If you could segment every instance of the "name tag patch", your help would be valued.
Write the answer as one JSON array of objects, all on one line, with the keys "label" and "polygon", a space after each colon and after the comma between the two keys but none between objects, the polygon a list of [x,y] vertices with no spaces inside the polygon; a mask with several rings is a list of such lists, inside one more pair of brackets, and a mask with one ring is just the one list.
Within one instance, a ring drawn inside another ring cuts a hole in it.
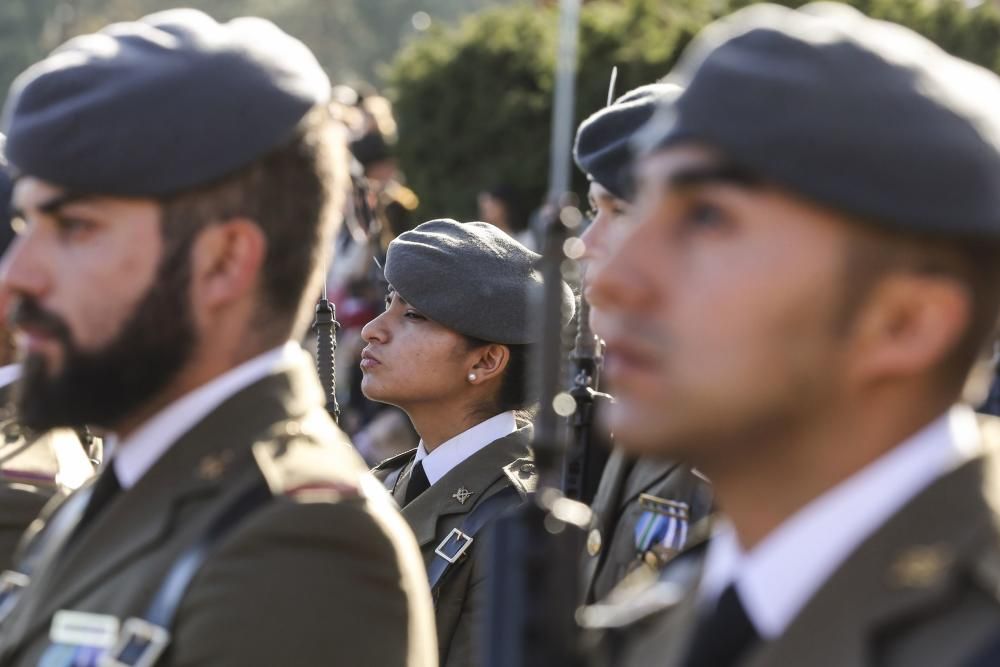
[{"label": "name tag patch", "polygon": [[50,641],[54,644],[91,647],[101,649],[108,649],[112,647],[118,638],[120,627],[120,621],[116,616],[68,610],[60,610],[54,615],[50,629]]}]

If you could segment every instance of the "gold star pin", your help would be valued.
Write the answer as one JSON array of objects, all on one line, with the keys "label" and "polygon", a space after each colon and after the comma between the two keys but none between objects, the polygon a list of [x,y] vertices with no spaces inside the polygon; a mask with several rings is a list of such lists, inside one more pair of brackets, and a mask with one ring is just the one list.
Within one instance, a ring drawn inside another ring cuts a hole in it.
[{"label": "gold star pin", "polygon": [[233,459],[233,455],[231,451],[227,450],[215,455],[209,455],[204,457],[200,462],[198,468],[198,474],[200,478],[208,481],[212,481],[220,477]]},{"label": "gold star pin", "polygon": [[938,583],[945,574],[953,559],[953,554],[945,545],[926,545],[911,548],[902,554],[892,565],[889,573],[891,582],[897,586],[907,588],[926,588]]},{"label": "gold star pin", "polygon": [[475,493],[470,491],[464,487],[459,487],[459,489],[451,496],[455,499],[461,504],[465,505],[463,504]]}]

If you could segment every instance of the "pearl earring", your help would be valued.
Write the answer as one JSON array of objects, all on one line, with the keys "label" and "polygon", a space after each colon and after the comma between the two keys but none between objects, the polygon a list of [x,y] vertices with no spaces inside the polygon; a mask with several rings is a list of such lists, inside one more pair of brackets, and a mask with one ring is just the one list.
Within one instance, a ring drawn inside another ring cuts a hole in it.
[{"label": "pearl earring", "polygon": [[473,373],[469,373],[467,377],[470,382],[474,382],[476,379],[476,375]]}]

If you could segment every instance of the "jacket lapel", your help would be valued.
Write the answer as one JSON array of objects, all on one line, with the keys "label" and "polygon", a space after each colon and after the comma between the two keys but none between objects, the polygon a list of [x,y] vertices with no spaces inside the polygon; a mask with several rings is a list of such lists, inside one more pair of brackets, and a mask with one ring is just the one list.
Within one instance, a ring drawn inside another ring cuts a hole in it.
[{"label": "jacket lapel", "polygon": [[994,510],[996,499],[990,497],[999,481],[996,439],[991,428],[983,429],[985,452],[943,477],[919,494],[856,550],[812,598],[780,638],[761,647],[748,665],[798,664],[804,659],[823,656],[818,665],[867,664],[871,658],[869,643],[873,636],[908,616],[932,608],[955,593],[960,583],[976,577],[983,557],[996,561],[998,532]]},{"label": "jacket lapel", "polygon": [[592,506],[602,534],[606,533],[614,523],[615,510],[622,506],[621,500],[624,495],[623,489],[627,478],[634,462],[619,448],[615,448],[609,456],[597,491]]},{"label": "jacket lapel", "polygon": [[698,621],[698,596],[696,587],[689,587],[676,605],[667,612],[662,622],[653,627],[645,641],[640,644],[639,649],[643,658],[637,664],[657,664],[682,667]]},{"label": "jacket lapel", "polygon": [[680,467],[680,464],[674,462],[642,459],[633,466],[626,482],[618,504],[618,510],[621,511],[627,506],[638,498],[640,494],[646,492]]},{"label": "jacket lapel", "polygon": [[322,395],[309,365],[303,361],[287,371],[271,375],[232,396],[179,439],[133,488],[121,494],[94,519],[86,531],[64,549],[56,549],[49,563],[39,563],[38,572],[45,571],[45,576],[28,590],[22,604],[26,607],[9,620],[14,623],[5,645],[10,646],[46,627],[55,611],[72,606],[91,591],[112,579],[115,572],[156,547],[170,534],[175,513],[184,503],[208,500],[224,490],[220,483],[227,469],[243,466],[252,459],[250,445],[265,434],[269,427],[290,417],[304,414],[310,406],[321,404]]},{"label": "jacket lapel", "polygon": [[[529,445],[532,430],[530,425],[521,428],[513,433],[490,444],[477,452],[451,470],[429,488],[402,509],[403,516],[407,519],[421,547],[425,547],[435,539],[439,519],[444,516],[468,513],[484,499],[489,489],[505,476],[503,468],[515,460],[531,456]],[[469,493],[463,503],[459,488]]]},{"label": "jacket lapel", "polygon": [[405,501],[406,493],[415,459],[416,451],[414,448],[410,454],[409,458],[403,463],[403,467],[393,481],[392,489],[388,489],[393,498],[400,507],[404,507]]},{"label": "jacket lapel", "polygon": [[684,667],[683,661],[696,623],[698,612],[698,589],[704,566],[707,540],[702,540],[667,565],[661,572],[637,571],[603,600],[581,609],[578,618],[583,627],[589,630],[612,631],[612,644],[621,647],[621,652],[615,650],[616,664],[641,665],[662,665],[666,667]]},{"label": "jacket lapel", "polygon": [[[593,514],[593,528],[602,539],[610,540],[613,528],[620,513],[618,509],[623,487],[633,462],[622,449],[616,447],[610,454],[601,478],[598,488],[591,506]],[[582,568],[584,601],[589,600],[599,564],[607,556],[607,546],[596,556],[591,556],[584,559]]]}]

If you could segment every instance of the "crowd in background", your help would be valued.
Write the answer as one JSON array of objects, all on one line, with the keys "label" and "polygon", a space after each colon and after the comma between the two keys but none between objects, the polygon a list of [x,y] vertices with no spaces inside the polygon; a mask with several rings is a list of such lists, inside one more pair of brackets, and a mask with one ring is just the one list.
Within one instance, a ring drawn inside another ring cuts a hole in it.
[{"label": "crowd in background", "polygon": [[[382,269],[388,244],[399,235],[425,221],[418,216],[419,194],[409,188],[394,153],[397,136],[397,127],[389,100],[367,84],[352,86],[340,85],[334,89],[334,112],[349,129],[354,197],[343,214],[345,222],[337,238],[327,282],[330,301],[335,305],[338,324],[336,364],[337,372],[337,396],[342,415],[340,423],[370,465],[417,446],[417,437],[408,418],[399,408],[370,401],[361,392],[360,352],[364,346],[361,328],[383,310],[386,287]],[[477,199],[478,219],[502,229],[527,247],[536,250],[540,247],[538,218],[519,191],[506,182],[484,183]]]}]

